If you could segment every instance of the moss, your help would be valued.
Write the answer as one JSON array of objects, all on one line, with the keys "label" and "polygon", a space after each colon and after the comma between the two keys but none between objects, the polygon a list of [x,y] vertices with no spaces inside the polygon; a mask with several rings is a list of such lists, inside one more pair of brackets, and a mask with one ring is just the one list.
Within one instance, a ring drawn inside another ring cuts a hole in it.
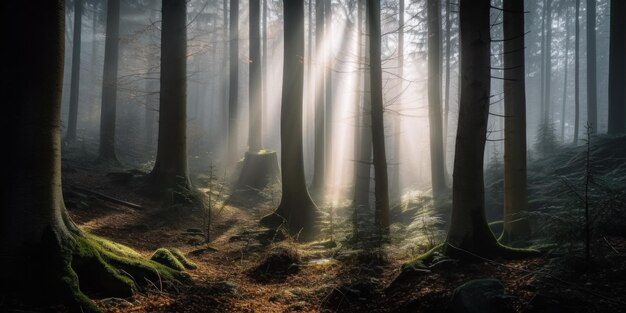
[{"label": "moss", "polygon": [[439,253],[442,251],[443,245],[444,244],[439,244],[434,247],[428,251],[418,256],[410,261],[405,263],[401,266],[403,271],[411,269],[416,267],[420,264],[426,263],[430,263],[432,262],[435,255],[435,253]]},{"label": "moss", "polygon": [[185,266],[178,260],[171,251],[165,248],[158,248],[153,254],[150,259],[155,262],[162,264],[168,267],[176,270],[181,271],[185,270]]},{"label": "moss", "polygon": [[197,265],[184,256],[184,254],[179,250],[175,248],[170,248],[168,249],[175,258],[183,265],[185,269],[196,269]]}]

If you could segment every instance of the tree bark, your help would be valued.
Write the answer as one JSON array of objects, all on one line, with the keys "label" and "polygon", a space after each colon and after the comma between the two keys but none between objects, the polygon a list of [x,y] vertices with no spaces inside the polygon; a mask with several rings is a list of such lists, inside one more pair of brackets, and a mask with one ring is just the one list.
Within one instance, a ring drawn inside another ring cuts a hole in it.
[{"label": "tree bark", "polygon": [[552,107],[551,98],[551,90],[552,68],[552,58],[551,54],[552,50],[552,1],[547,1],[546,3],[547,7],[545,8],[547,21],[545,27],[546,25],[546,33],[545,46],[546,46],[543,57],[546,59],[545,62],[544,74],[545,76],[545,85],[543,97],[544,108],[543,115],[544,120],[548,123],[552,123],[551,114],[551,105]]},{"label": "tree bark", "polygon": [[440,62],[441,58],[440,49],[440,13],[439,0],[427,0],[428,20],[428,86],[429,118],[430,140],[431,174],[433,197],[440,198],[445,192],[446,187],[445,178],[445,166],[443,150],[442,120],[441,103],[441,69]]},{"label": "tree bark", "polygon": [[83,0],[75,0],[74,5],[74,19],[73,40],[72,63],[71,76],[70,99],[69,107],[68,126],[65,140],[68,142],[74,142],[77,138],[77,128],[78,110],[79,90],[81,51],[81,44]]},{"label": "tree bark", "polygon": [[186,17],[187,13],[185,0],[164,1],[162,9],[161,62],[158,147],[155,165],[150,175],[153,183],[158,190],[172,190],[176,192],[187,192],[192,189],[189,177],[187,159],[186,130],[186,85],[187,52]]},{"label": "tree bark", "polygon": [[399,94],[397,99],[399,109],[394,119],[393,124],[393,162],[391,178],[390,190],[392,191],[391,201],[399,201],[401,200],[400,167],[401,136],[402,128],[402,120],[401,111],[403,103],[403,98],[404,66],[404,24],[405,0],[399,0],[398,25],[398,46],[397,50],[398,66],[398,78],[399,83],[398,90]]},{"label": "tree bark", "polygon": [[505,122],[504,165],[504,227],[501,241],[508,242],[527,239],[530,234],[530,226],[527,219],[519,215],[528,210],[526,144],[526,112],[525,79],[524,22],[524,0],[503,0],[503,32],[505,40],[503,50],[511,53],[504,54],[504,108]]},{"label": "tree bark", "polygon": [[580,105],[580,57],[579,53],[580,49],[580,20],[579,22],[580,14],[580,0],[576,0],[575,7],[575,56],[574,54],[575,62],[575,72],[574,95],[575,99],[574,104],[575,108],[574,127],[574,133],[573,144],[577,146],[579,137]]},{"label": "tree bark", "polygon": [[565,40],[566,44],[565,48],[564,65],[563,93],[562,101],[561,120],[560,126],[561,132],[561,142],[565,143],[565,121],[567,98],[568,73],[569,61],[570,39],[571,36],[570,31],[570,11],[567,7],[565,17],[566,21],[565,25],[566,31],[566,36]]},{"label": "tree bark", "polygon": [[249,123],[248,144],[250,152],[256,152],[263,149],[262,136],[263,131],[262,118],[263,107],[262,106],[262,84],[261,49],[260,26],[260,0],[258,1],[249,1],[249,48],[250,52],[249,82]]},{"label": "tree bark", "polygon": [[367,0],[367,12],[370,40],[369,50],[370,58],[371,109],[371,123],[373,154],[373,161],[375,180],[375,223],[381,235],[385,236],[389,234],[389,204],[388,181],[384,128],[381,56],[381,34],[380,11],[380,2],[377,0]]},{"label": "tree bark", "polygon": [[279,227],[285,222],[290,233],[296,235],[302,240],[308,240],[314,238],[319,231],[316,224],[318,217],[317,207],[313,202],[307,190],[304,172],[302,127],[303,117],[303,98],[304,66],[302,59],[304,52],[304,0],[299,0],[284,1],[284,58],[281,112],[281,160],[282,192],[281,201],[275,212],[263,218],[260,223],[272,227]]},{"label": "tree bark", "polygon": [[597,110],[597,83],[596,79],[597,75],[596,62],[596,13],[596,0],[587,0],[587,120],[591,130],[591,134],[596,134],[598,125]]},{"label": "tree bark", "polygon": [[445,97],[443,123],[443,142],[444,164],[444,168],[446,173],[448,173],[447,159],[448,155],[448,137],[449,123],[450,99],[450,94],[451,88],[450,84],[451,80],[450,76],[451,68],[451,21],[450,17],[451,13],[451,0],[449,0],[445,2],[446,4],[446,50],[446,56],[445,65],[446,69],[445,84],[446,87],[445,92]]},{"label": "tree bark", "polygon": [[325,12],[324,8],[325,0],[316,0],[315,4],[316,6],[315,12],[316,16],[315,27],[315,47],[316,52],[315,69],[315,90],[314,135],[314,168],[311,188],[315,191],[322,191],[325,179],[326,157],[326,134],[325,91],[325,66],[324,41],[325,27],[324,29]]},{"label": "tree bark", "polygon": [[613,135],[625,133],[626,129],[626,18],[626,1],[612,0],[610,6],[610,29],[609,90],[609,108],[608,133]]},{"label": "tree bark", "polygon": [[98,161],[107,163],[118,164],[119,162],[117,158],[115,147],[116,118],[117,88],[118,59],[119,45],[119,28],[120,6],[120,0],[109,0],[107,3],[107,19],[105,44],[104,67],[102,91],[102,102],[100,122],[100,139],[99,156]]},{"label": "tree bark", "polygon": [[237,126],[238,114],[238,97],[239,63],[239,47],[238,43],[239,37],[239,0],[230,0],[230,25],[229,29],[230,37],[229,49],[230,47],[229,64],[229,89],[228,112],[228,150],[226,160],[232,165],[238,158],[238,130]]},{"label": "tree bark", "polygon": [[491,255],[498,246],[496,239],[486,223],[485,212],[483,166],[489,109],[490,85],[490,0],[460,0],[461,89],[458,126],[456,141],[453,180],[453,205],[451,221],[444,250],[447,255],[463,255],[460,249],[483,256]]},{"label": "tree bark", "polygon": [[[361,31],[363,26],[359,25],[359,33],[361,37],[365,36],[365,40],[364,45],[359,45],[361,51],[363,51],[362,55],[363,62],[361,66],[364,68],[363,74],[360,74],[358,82],[363,84],[363,88],[360,92],[363,98],[363,102],[360,110],[359,121],[359,145],[356,163],[354,205],[359,212],[370,209],[370,194],[372,159],[372,142],[371,119],[371,97],[370,64],[369,48],[370,44],[370,36],[366,35]],[[366,0],[359,0],[360,10],[364,12],[364,5]],[[365,18],[365,25],[369,24],[369,20]]]}]

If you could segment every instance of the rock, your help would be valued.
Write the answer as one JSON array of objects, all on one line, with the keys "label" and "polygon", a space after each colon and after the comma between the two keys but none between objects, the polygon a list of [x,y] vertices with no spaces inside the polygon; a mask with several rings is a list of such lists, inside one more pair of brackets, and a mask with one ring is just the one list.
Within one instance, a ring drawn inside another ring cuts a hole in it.
[{"label": "rock", "polygon": [[223,294],[238,295],[239,293],[239,286],[234,282],[227,280],[223,281],[220,281],[209,283],[208,288],[211,294]]},{"label": "rock", "polygon": [[511,296],[506,295],[504,287],[500,281],[492,278],[480,279],[472,280],[456,288],[453,293],[452,298],[452,311],[456,313],[499,313],[514,312],[511,300]]}]

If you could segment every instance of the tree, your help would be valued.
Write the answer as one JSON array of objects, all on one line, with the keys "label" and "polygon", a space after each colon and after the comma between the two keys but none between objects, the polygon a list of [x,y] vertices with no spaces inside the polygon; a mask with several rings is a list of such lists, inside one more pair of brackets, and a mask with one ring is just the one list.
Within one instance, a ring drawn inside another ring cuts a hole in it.
[{"label": "tree", "polygon": [[118,68],[119,34],[120,0],[109,0],[107,3],[107,17],[105,46],[104,65],[102,92],[102,100],[100,122],[100,141],[98,161],[108,163],[119,164],[116,153],[115,146],[116,115],[117,97],[117,78]]},{"label": "tree", "polygon": [[239,21],[239,0],[230,0],[230,21],[229,31],[230,35],[229,52],[229,83],[228,118],[228,147],[227,158],[228,162],[232,162],[236,159],[238,147],[237,133],[238,101],[238,97],[239,47],[238,43],[239,37],[239,29],[238,25]]},{"label": "tree", "polygon": [[250,60],[249,89],[250,96],[249,105],[249,125],[248,144],[250,152],[258,151],[262,149],[262,89],[261,45],[260,26],[260,1],[249,1],[249,38]]},{"label": "tree", "polygon": [[552,9],[553,1],[546,1],[544,8],[547,20],[545,25],[546,29],[546,35],[544,45],[544,51],[543,56],[545,59],[544,74],[544,82],[545,84],[542,103],[543,103],[543,109],[542,116],[545,123],[551,123],[551,91],[552,69],[552,22],[553,18]]},{"label": "tree", "polygon": [[456,139],[453,180],[453,205],[451,221],[444,250],[447,255],[463,256],[462,250],[484,256],[494,255],[500,247],[486,222],[485,209],[483,165],[489,111],[490,85],[490,0],[460,0],[461,88],[458,127]]},{"label": "tree", "polygon": [[576,145],[578,144],[579,129],[580,111],[580,90],[579,92],[580,84],[580,58],[579,54],[580,46],[580,20],[579,22],[580,14],[580,0],[576,0],[575,7],[575,51],[574,55],[575,61],[575,74],[574,93],[575,101],[574,133],[573,144]]},{"label": "tree", "polygon": [[74,21],[73,38],[72,61],[71,78],[69,111],[67,132],[65,139],[68,142],[74,142],[77,138],[78,101],[79,91],[80,70],[81,54],[81,38],[83,2],[82,0],[74,0]]},{"label": "tree", "polygon": [[156,263],[145,260],[133,250],[86,233],[73,223],[64,205],[61,178],[61,160],[60,111],[64,49],[64,1],[37,1],[37,10],[32,9],[33,2],[15,1],[1,2],[2,19],[10,25],[19,25],[30,19],[36,20],[38,24],[7,32],[2,37],[16,45],[5,51],[12,62],[3,68],[2,85],[12,85],[2,96],[11,104],[3,118],[3,140],[16,151],[7,156],[11,165],[3,174],[8,183],[0,202],[0,266],[7,270],[0,271],[0,293],[17,297],[32,305],[50,305],[65,304],[70,312],[95,312],[100,311],[85,294],[109,297],[130,297],[135,288],[141,287],[134,282],[166,280],[187,280],[187,276]]},{"label": "tree", "polygon": [[561,135],[561,142],[564,142],[565,138],[565,120],[567,99],[568,73],[569,62],[570,38],[571,37],[570,32],[570,11],[569,6],[566,10],[565,23],[566,34],[565,41],[564,72],[563,87],[562,108],[560,121]]},{"label": "tree", "polygon": [[510,242],[522,239],[527,239],[530,234],[530,226],[527,218],[522,218],[518,215],[528,210],[526,146],[526,114],[524,40],[524,0],[503,0],[503,12],[504,56],[504,100],[505,112],[504,175],[504,228],[500,240],[504,242]]},{"label": "tree", "polygon": [[596,80],[597,74],[596,63],[596,0],[587,0],[587,118],[592,134],[594,134],[597,130],[597,124],[598,120],[597,115],[597,84]]},{"label": "tree", "polygon": [[325,16],[325,9],[324,11],[325,0],[316,0],[315,5],[316,6],[315,13],[316,17],[315,22],[315,36],[316,58],[315,79],[315,92],[314,135],[314,166],[312,184],[313,191],[321,191],[323,188],[326,164],[326,148],[325,150],[326,138],[325,89],[325,60],[323,47],[325,30],[324,26]]},{"label": "tree", "polygon": [[150,175],[151,183],[159,190],[171,190],[175,192],[188,193],[191,189],[191,184],[188,173],[186,135],[186,97],[187,79],[186,75],[187,61],[187,53],[186,2],[182,0],[175,1],[164,1],[162,7],[161,63],[159,111],[159,128],[157,154],[155,164]]},{"label": "tree", "polygon": [[[371,91],[370,70],[370,59],[369,55],[370,37],[365,35],[365,43],[358,45],[360,51],[364,50],[362,54],[364,73],[359,73],[358,83],[364,89],[357,91],[362,94],[363,99],[358,118],[359,122],[358,128],[359,132],[359,139],[355,172],[355,181],[354,206],[357,210],[370,209],[370,192],[371,178],[372,156],[372,142],[371,119]],[[359,10],[362,14],[364,10],[364,2],[367,0],[359,0]],[[363,38],[362,22],[359,26],[359,36]],[[365,24],[370,23],[367,18]],[[363,39],[359,39],[361,44]]]},{"label": "tree", "polygon": [[609,82],[609,107],[608,134],[623,134],[626,130],[626,19],[623,18],[626,16],[626,1],[612,0],[610,6],[610,37]]},{"label": "tree", "polygon": [[[400,170],[400,161],[402,122],[402,116],[398,113],[394,119],[393,128],[393,160],[396,164],[392,168],[391,181],[390,188],[393,192],[391,198],[394,201],[399,201],[401,197]],[[398,5],[398,36],[397,61],[399,84],[398,91],[403,94],[404,68],[404,26],[405,22],[404,18],[405,10],[405,0],[399,0]],[[399,107],[401,110],[403,103],[402,99],[402,94],[398,97]]]},{"label": "tree", "polygon": [[304,52],[304,0],[299,0],[284,1],[284,52],[283,83],[281,105],[281,117],[280,126],[281,146],[282,194],[280,203],[275,212],[262,218],[261,223],[270,227],[278,227],[285,222],[290,233],[295,235],[299,234],[300,239],[307,240],[315,237],[318,231],[316,223],[318,218],[318,211],[307,190],[304,172],[302,127],[303,111],[303,99],[304,65],[302,59]]},{"label": "tree", "polygon": [[375,222],[376,226],[382,235],[388,235],[390,222],[389,219],[389,203],[388,180],[384,128],[383,107],[382,78],[381,47],[380,1],[376,0],[367,0],[367,4],[366,8],[370,38],[369,50],[370,64],[371,104],[371,123],[374,173],[375,177]]},{"label": "tree", "polygon": [[443,145],[442,122],[441,97],[441,73],[440,62],[441,58],[440,51],[440,13],[439,0],[427,0],[428,20],[428,91],[429,113],[430,145],[432,187],[433,197],[438,198],[442,196],[446,189],[445,174],[445,166]]}]

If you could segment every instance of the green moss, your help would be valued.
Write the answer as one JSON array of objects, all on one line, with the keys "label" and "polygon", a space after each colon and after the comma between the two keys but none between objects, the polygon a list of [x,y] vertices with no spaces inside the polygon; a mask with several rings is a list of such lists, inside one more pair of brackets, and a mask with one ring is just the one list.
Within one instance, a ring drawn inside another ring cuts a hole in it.
[{"label": "green moss", "polygon": [[158,248],[151,257],[150,260],[164,265],[168,267],[180,271],[184,271],[185,267],[174,255],[171,251],[165,248]]},{"label": "green moss", "polygon": [[175,258],[183,265],[185,269],[196,269],[197,265],[184,256],[184,254],[179,250],[175,248],[170,248],[168,249]]},{"label": "green moss", "polygon": [[431,263],[436,253],[442,252],[443,244],[439,244],[434,247],[428,251],[420,255],[408,262],[404,263],[401,267],[403,271],[408,270],[412,268],[418,267],[419,264],[427,263]]}]

